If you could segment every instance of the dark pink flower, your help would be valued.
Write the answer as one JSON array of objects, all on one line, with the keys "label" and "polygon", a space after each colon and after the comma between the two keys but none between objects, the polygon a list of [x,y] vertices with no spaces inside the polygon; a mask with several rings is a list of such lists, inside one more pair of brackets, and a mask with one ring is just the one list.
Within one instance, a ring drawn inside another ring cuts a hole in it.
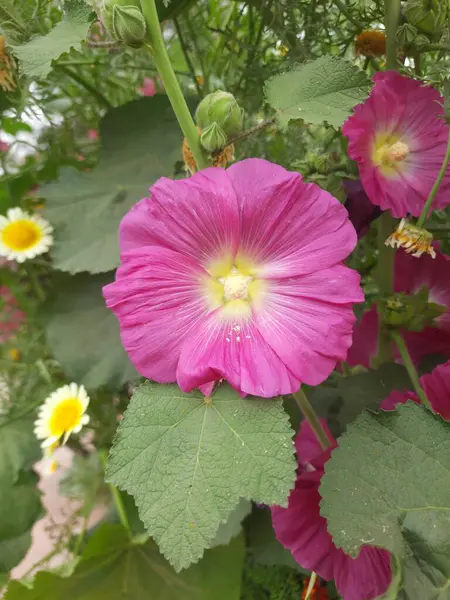
[{"label": "dark pink flower", "polygon": [[[357,161],[362,182],[370,200],[384,210],[389,209],[395,217],[405,217],[409,213],[418,216],[421,212],[442,165],[447,146],[448,128],[444,120],[443,99],[438,91],[415,80],[392,71],[376,73],[373,78],[375,84],[369,98],[355,108],[354,113],[343,126],[343,133],[349,140],[348,152],[350,157]],[[434,202],[434,208],[450,205],[450,172],[449,168]]]},{"label": "dark pink flower", "polygon": [[[450,422],[450,361],[438,366],[429,374],[423,375],[420,379],[421,386],[425,392],[433,410],[445,420]],[[413,391],[393,391],[381,404],[382,410],[394,410],[397,404],[402,404],[409,400],[420,403],[418,396]]]},{"label": "dark pink flower", "polygon": [[[320,500],[319,487],[325,464],[331,454],[331,450],[322,451],[312,431],[306,421],[303,421],[295,442],[299,466],[295,488],[290,494],[288,508],[272,507],[272,520],[277,539],[291,552],[298,564],[304,568],[315,572],[325,580],[334,579],[338,590],[345,600],[370,600],[383,594],[389,586],[391,579],[390,554],[385,550],[370,546],[363,546],[357,558],[353,558],[336,547],[327,529],[327,521],[320,513]],[[337,444],[324,424],[334,449]]]},{"label": "dark pink flower", "polygon": [[344,205],[348,212],[350,220],[355,228],[359,238],[364,236],[367,232],[371,223],[381,215],[381,210],[370,201],[360,180],[344,180],[343,183],[347,195],[347,199]]},{"label": "dark pink flower", "polygon": [[25,314],[18,306],[17,300],[7,286],[2,285],[0,288],[0,343],[5,343],[14,336],[14,334],[20,327],[26,318]]},{"label": "dark pink flower", "polygon": [[269,397],[297,390],[302,381],[315,386],[328,376],[338,360],[345,357],[350,344],[354,318],[352,305],[363,300],[358,274],[343,265],[342,261],[355,246],[356,236],[345,209],[335,198],[314,184],[305,184],[299,176],[265,160],[248,159],[226,169],[210,168],[183,180],[160,179],[151,189],[151,198],[142,199],[124,218],[120,227],[121,265],[116,274],[116,282],[104,288],[105,301],[119,319],[123,344],[141,375],[160,382],[177,382],[185,392],[223,378],[242,393]]},{"label": "dark pink flower", "polygon": [[0,153],[5,153],[7,152],[9,148],[9,144],[7,142],[0,140]]},{"label": "dark pink flower", "polygon": [[[436,327],[427,327],[421,332],[404,332],[405,341],[412,358],[417,365],[425,355],[440,354],[450,359],[450,258],[442,253],[436,247],[436,258],[432,259],[430,255],[423,255],[418,259],[400,249],[395,256],[395,276],[394,286],[396,292],[416,293],[424,287],[428,288],[429,301],[447,307],[447,311],[435,320]],[[375,305],[365,312],[361,320],[355,327],[352,346],[348,352],[347,361],[350,366],[361,365],[369,368],[371,358],[376,357],[378,345],[378,313]]]},{"label": "dark pink flower", "polygon": [[92,141],[97,141],[99,138],[99,133],[96,129],[92,128],[90,128],[87,135],[88,139]]},{"label": "dark pink flower", "polygon": [[155,95],[156,91],[156,87],[153,79],[151,78],[144,78],[143,85],[143,86],[137,89],[137,91],[140,95],[149,97],[153,97]]}]

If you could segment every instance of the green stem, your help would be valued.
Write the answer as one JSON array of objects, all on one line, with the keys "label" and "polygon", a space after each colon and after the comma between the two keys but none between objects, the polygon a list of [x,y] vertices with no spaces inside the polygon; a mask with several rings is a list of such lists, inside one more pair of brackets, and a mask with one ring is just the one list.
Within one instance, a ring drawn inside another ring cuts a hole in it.
[{"label": "green stem", "polygon": [[419,377],[410,356],[404,340],[401,334],[396,331],[391,331],[390,335],[397,346],[403,362],[413,385],[414,389],[422,403],[428,408],[432,410],[430,403],[420,383]]},{"label": "green stem", "polygon": [[361,32],[364,28],[363,24],[359,22],[359,21],[355,19],[347,7],[339,0],[333,0],[335,4],[346,18],[351,23]]},{"label": "green stem", "polygon": [[440,170],[435,182],[431,190],[423,209],[417,222],[417,227],[423,227],[425,222],[427,218],[433,202],[441,184],[447,170],[449,164],[450,158],[450,127],[449,127],[447,148],[443,163]]},{"label": "green stem", "polygon": [[[375,277],[379,290],[381,296],[388,296],[392,295],[394,287],[394,249],[385,244],[386,239],[391,235],[394,226],[391,214],[386,210],[378,220],[378,261],[375,273]],[[388,334],[385,330],[381,319],[379,319],[378,345],[377,364],[379,365],[388,362],[392,359],[392,347],[391,340]]]},{"label": "green stem", "polygon": [[[119,491],[113,484],[108,482],[108,484],[115,507],[121,524],[127,531],[131,539],[132,536],[132,531],[130,526],[125,508],[123,503],[121,495]],[[107,460],[107,453],[104,449],[99,451],[99,456],[103,464],[105,470],[106,472]]]},{"label": "green stem", "polygon": [[200,138],[197,130],[171,64],[164,42],[161,31],[156,7],[155,0],[141,0],[141,7],[147,24],[150,47],[154,60],[156,66],[164,84],[166,92],[168,96],[177,119],[190,148],[192,152],[198,168],[202,169],[208,166],[208,160],[200,144]]},{"label": "green stem", "polygon": [[396,33],[400,15],[401,8],[401,4],[400,0],[385,0],[385,15],[386,37],[386,61],[387,69],[392,70],[397,70],[397,52]]},{"label": "green stem", "polygon": [[331,442],[327,434],[313,408],[303,391],[300,389],[293,395],[303,415],[308,422],[318,441],[322,449],[325,450],[331,447]]}]

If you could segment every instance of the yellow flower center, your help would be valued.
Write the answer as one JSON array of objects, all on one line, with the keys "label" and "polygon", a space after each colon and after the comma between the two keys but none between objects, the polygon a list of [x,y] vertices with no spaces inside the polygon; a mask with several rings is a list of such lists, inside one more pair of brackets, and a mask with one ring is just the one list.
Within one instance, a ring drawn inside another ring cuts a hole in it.
[{"label": "yellow flower center", "polygon": [[397,174],[398,170],[410,153],[410,147],[403,141],[394,136],[379,135],[376,139],[373,150],[373,161],[386,176]]},{"label": "yellow flower center", "polygon": [[249,286],[253,280],[253,276],[241,274],[234,266],[228,275],[229,276],[217,278],[218,280],[223,286],[223,295],[226,302],[234,300],[244,300],[248,298],[248,292]]},{"label": "yellow flower center", "polygon": [[2,242],[9,248],[16,251],[25,251],[35,246],[39,242],[42,237],[42,232],[38,225],[32,221],[23,219],[24,220],[13,221],[6,226],[1,233]]},{"label": "yellow flower center", "polygon": [[251,264],[242,258],[236,259],[235,264],[233,264],[231,257],[226,257],[210,266],[209,271],[211,276],[207,281],[207,295],[212,308],[217,308],[222,307],[221,315],[226,318],[247,317],[250,313],[250,306],[260,301],[263,295],[264,285],[263,281],[254,277]]},{"label": "yellow flower center", "polygon": [[59,403],[54,409],[49,424],[50,432],[52,436],[61,436],[65,433],[74,429],[80,422],[83,412],[82,406],[80,400],[76,397],[68,398]]}]

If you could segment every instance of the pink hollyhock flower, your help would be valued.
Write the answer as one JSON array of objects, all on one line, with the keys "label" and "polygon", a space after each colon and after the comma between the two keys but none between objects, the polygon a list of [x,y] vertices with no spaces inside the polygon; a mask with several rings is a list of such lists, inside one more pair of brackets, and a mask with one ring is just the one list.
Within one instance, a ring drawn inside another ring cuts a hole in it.
[{"label": "pink hollyhock flower", "polygon": [[352,305],[363,300],[358,274],[341,264],[356,244],[356,235],[346,211],[336,199],[316,185],[303,183],[300,175],[264,160],[248,159],[226,169],[208,168],[187,179],[174,181],[162,177],[151,189],[151,198],[142,199],[124,218],[120,227],[121,265],[116,274],[116,281],[103,289],[106,302],[120,320],[122,341],[131,359],[141,374],[159,382],[177,382],[184,392],[225,378],[240,393],[269,397],[296,391],[302,381],[314,386],[326,379],[339,359],[345,357],[350,344],[354,317]]},{"label": "pink hollyhock flower", "polygon": [[[370,600],[383,594],[389,586],[391,579],[390,554],[385,550],[370,546],[363,546],[357,558],[353,558],[334,545],[332,538],[327,529],[327,520],[319,514],[321,497],[319,493],[320,482],[324,472],[324,466],[331,454],[331,450],[322,451],[307,421],[303,421],[295,442],[299,467],[295,487],[289,496],[288,508],[271,507],[272,520],[277,539],[290,551],[298,564],[304,568],[315,572],[325,580],[334,580],[341,596],[347,600]],[[324,424],[330,440],[335,448],[337,444]]]},{"label": "pink hollyhock flower", "polygon": [[99,134],[97,130],[93,128],[90,128],[87,135],[88,139],[92,141],[97,141],[99,138]]},{"label": "pink hollyhock flower", "polygon": [[0,343],[5,343],[14,336],[14,334],[20,327],[26,318],[25,312],[18,308],[18,304],[16,299],[7,286],[2,285],[0,288]]},{"label": "pink hollyhock flower", "polygon": [[355,228],[359,238],[363,237],[367,232],[371,223],[381,215],[381,210],[372,204],[369,199],[360,180],[344,180],[343,183],[347,195],[347,199],[344,205],[348,212],[350,220]]},{"label": "pink hollyhock flower", "polygon": [[7,152],[9,148],[9,144],[7,142],[0,140],[0,153],[5,153]]},{"label": "pink hollyhock flower", "polygon": [[[450,361],[438,366],[429,374],[423,375],[420,379],[421,385],[431,405],[432,409],[446,421],[450,421]],[[418,396],[413,391],[393,391],[381,404],[382,410],[394,410],[397,404],[402,404],[409,400],[420,403]]]},{"label": "pink hollyhock flower", "polygon": [[[384,210],[389,209],[395,217],[405,217],[408,213],[419,216],[442,165],[447,146],[448,128],[444,121],[443,98],[436,90],[418,81],[391,71],[376,73],[373,78],[375,84],[369,97],[364,103],[355,107],[354,113],[343,126],[343,133],[349,140],[348,152],[350,157],[357,161],[362,182],[370,200]],[[449,168],[434,202],[434,208],[450,205],[450,172]]]},{"label": "pink hollyhock flower", "polygon": [[156,91],[156,87],[153,79],[151,78],[144,78],[143,85],[142,87],[137,89],[137,91],[140,95],[145,96],[152,97],[155,95]]},{"label": "pink hollyhock flower", "polygon": [[[394,288],[395,292],[416,293],[425,286],[428,290],[429,301],[447,307],[447,311],[435,320],[436,327],[427,327],[421,332],[404,331],[404,336],[408,349],[414,362],[418,364],[424,356],[432,354],[440,354],[450,358],[450,262],[449,257],[441,253],[436,246],[436,258],[432,259],[430,255],[423,255],[418,259],[402,250],[396,252],[395,261]],[[350,366],[361,365],[369,368],[371,359],[376,356],[378,345],[378,313],[375,305],[365,312],[361,320],[355,328],[353,338],[353,344],[348,353],[347,361]]]}]

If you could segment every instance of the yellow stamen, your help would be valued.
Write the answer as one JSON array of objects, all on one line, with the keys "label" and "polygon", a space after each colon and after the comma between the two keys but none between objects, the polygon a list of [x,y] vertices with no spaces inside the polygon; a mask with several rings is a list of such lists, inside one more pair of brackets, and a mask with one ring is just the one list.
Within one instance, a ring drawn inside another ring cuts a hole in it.
[{"label": "yellow stamen", "polygon": [[376,137],[372,156],[374,164],[379,167],[383,174],[388,175],[396,175],[402,164],[408,156],[410,152],[410,147],[396,136],[388,136],[385,134],[381,134]]},{"label": "yellow stamen", "polygon": [[5,227],[1,233],[2,240],[5,245],[12,250],[19,251],[23,251],[34,247],[39,242],[42,237],[42,233],[38,225],[32,221],[23,219],[23,220],[13,221]]},{"label": "yellow stamen", "polygon": [[83,411],[81,403],[77,397],[66,399],[56,406],[50,419],[49,428],[51,435],[60,437],[65,433],[74,429],[80,422]]}]

